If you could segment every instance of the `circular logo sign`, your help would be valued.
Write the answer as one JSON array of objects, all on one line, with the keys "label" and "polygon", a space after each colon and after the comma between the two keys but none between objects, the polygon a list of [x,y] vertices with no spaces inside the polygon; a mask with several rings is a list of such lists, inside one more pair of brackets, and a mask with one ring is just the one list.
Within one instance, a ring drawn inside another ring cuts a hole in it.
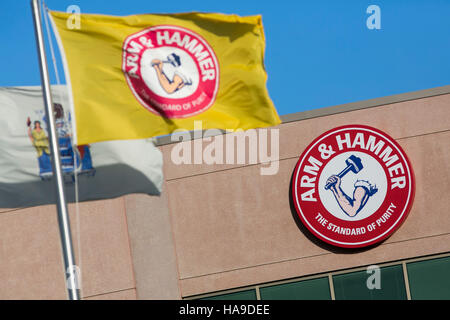
[{"label": "circular logo sign", "polygon": [[412,204],[415,189],[414,178],[410,162],[401,148],[394,139],[377,129],[360,125],[350,125],[336,128],[324,133],[312,142],[301,155],[294,172],[292,190],[293,201],[299,217],[304,225],[317,237],[330,244],[341,247],[353,248],[368,246],[381,241],[389,236],[399,227],[406,217]]},{"label": "circular logo sign", "polygon": [[149,111],[167,118],[186,118],[204,112],[214,103],[219,85],[219,65],[215,53],[209,45],[202,37],[190,30],[175,26],[166,25],[151,27],[129,36],[125,40],[123,46],[123,55],[122,68],[129,86],[137,100]]}]

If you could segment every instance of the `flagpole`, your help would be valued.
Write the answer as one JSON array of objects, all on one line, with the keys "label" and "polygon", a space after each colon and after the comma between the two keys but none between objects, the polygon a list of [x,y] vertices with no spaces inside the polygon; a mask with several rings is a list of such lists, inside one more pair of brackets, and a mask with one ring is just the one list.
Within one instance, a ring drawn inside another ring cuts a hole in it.
[{"label": "flagpole", "polygon": [[74,256],[67,205],[65,199],[63,178],[61,168],[61,164],[59,148],[55,126],[55,121],[48,71],[47,62],[44,44],[41,19],[40,0],[31,0],[32,11],[33,15],[40,67],[41,79],[44,101],[46,112],[46,116],[48,120],[50,146],[51,150],[53,170],[53,175],[57,191],[57,210],[59,227],[65,268],[67,277],[66,284],[69,300],[79,300],[80,298],[77,269]]}]

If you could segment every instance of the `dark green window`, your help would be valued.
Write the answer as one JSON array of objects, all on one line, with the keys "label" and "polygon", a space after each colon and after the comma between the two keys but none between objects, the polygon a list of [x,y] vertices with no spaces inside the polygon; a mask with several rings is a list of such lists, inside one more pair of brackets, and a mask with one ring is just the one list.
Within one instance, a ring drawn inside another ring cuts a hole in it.
[{"label": "dark green window", "polygon": [[403,273],[401,264],[387,267],[380,268],[380,289],[369,289],[367,285],[367,280],[374,273],[367,273],[367,270],[333,276],[333,281],[335,296],[336,300],[376,300],[380,299],[391,300],[403,300],[407,298]]},{"label": "dark green window", "polygon": [[450,257],[445,257],[431,260],[408,263],[407,268],[411,297],[411,299],[436,299],[434,300],[443,299],[450,299]]},{"label": "dark green window", "polygon": [[256,292],[255,290],[244,290],[246,291],[234,292],[236,293],[223,294],[215,296],[206,297],[199,300],[255,300],[257,299]]},{"label": "dark green window", "polygon": [[260,295],[262,300],[266,299],[267,300],[330,300],[331,298],[328,279],[326,276],[325,278],[321,278],[302,281],[265,287],[260,288]]}]

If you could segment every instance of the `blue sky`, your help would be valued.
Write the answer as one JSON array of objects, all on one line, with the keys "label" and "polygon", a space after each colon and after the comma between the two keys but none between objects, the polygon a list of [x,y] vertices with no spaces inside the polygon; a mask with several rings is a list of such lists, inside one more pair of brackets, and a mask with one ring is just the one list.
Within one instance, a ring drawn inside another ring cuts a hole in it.
[{"label": "blue sky", "polygon": [[[47,0],[46,4],[51,9],[65,12],[68,5],[79,5],[81,12],[120,15],[148,13],[167,13],[192,11],[234,13],[242,15],[262,14],[266,37],[266,54],[265,63],[268,75],[267,87],[279,114],[285,114],[440,86],[450,85],[450,0],[409,0],[367,1],[353,0],[265,1],[229,0],[225,1],[185,0],[156,1],[140,0],[114,1],[96,0]],[[0,86],[40,85],[40,81],[30,4],[30,0],[2,0],[0,4],[0,30],[3,42],[0,52],[2,67],[0,74]],[[372,4],[381,7],[381,30],[370,30],[366,27],[367,7]],[[51,78],[55,84],[54,72],[50,69]]]}]

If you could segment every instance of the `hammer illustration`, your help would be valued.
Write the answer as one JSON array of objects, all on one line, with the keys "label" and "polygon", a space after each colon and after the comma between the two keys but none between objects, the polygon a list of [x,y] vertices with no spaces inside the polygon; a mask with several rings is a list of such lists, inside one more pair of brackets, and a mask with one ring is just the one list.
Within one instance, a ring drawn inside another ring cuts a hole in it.
[{"label": "hammer illustration", "polygon": [[[351,155],[346,161],[347,167],[343,170],[337,175],[341,178],[345,175],[350,171],[354,172],[355,174],[362,170],[363,166],[360,158],[353,155]],[[330,183],[325,185],[325,189],[328,190],[333,184],[334,183]]]},{"label": "hammer illustration", "polygon": [[[167,60],[162,61],[162,63],[168,63],[175,67],[179,67],[181,64],[181,60],[179,56],[177,54],[173,53],[167,56]],[[153,62],[152,66],[156,65]]]}]

